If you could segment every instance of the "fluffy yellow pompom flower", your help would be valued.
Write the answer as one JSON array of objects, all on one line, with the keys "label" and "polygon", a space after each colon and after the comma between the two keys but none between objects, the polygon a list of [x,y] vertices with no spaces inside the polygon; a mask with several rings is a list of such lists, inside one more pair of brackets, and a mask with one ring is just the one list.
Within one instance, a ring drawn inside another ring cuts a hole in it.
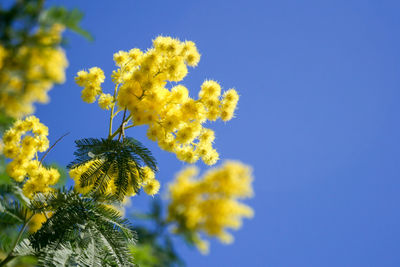
[{"label": "fluffy yellow pompom flower", "polygon": [[44,193],[49,192],[53,189],[49,186],[56,184],[58,182],[60,175],[56,169],[43,167],[39,161],[35,159],[38,152],[43,152],[47,150],[49,146],[49,142],[47,138],[48,133],[48,129],[44,124],[40,123],[39,119],[34,116],[30,116],[22,120],[18,120],[14,123],[12,128],[8,129],[3,136],[4,147],[3,150],[4,155],[13,160],[7,165],[6,170],[7,174],[17,182],[24,182],[23,189],[22,189],[25,196],[32,198],[34,194],[39,192]]},{"label": "fluffy yellow pompom flower", "polygon": [[147,166],[143,167],[142,169],[144,176],[143,174],[143,179],[142,183],[144,184],[148,183],[153,180],[155,179],[155,175],[153,171]]},{"label": "fluffy yellow pompom flower", "polygon": [[129,53],[124,51],[119,51],[118,53],[114,54],[114,56],[113,57],[115,62],[117,66],[121,67],[128,61],[129,57]]},{"label": "fluffy yellow pompom flower", "polygon": [[183,46],[182,51],[183,57],[184,55],[185,60],[189,66],[193,67],[197,66],[200,60],[200,55],[198,51],[197,50],[195,43],[191,41],[186,41]]},{"label": "fluffy yellow pompom flower", "polygon": [[88,73],[86,71],[82,70],[78,72],[76,77],[75,78],[75,82],[80,86],[85,86],[86,84],[86,80],[88,77]]},{"label": "fluffy yellow pompom flower", "polygon": [[253,193],[251,184],[253,179],[251,168],[239,162],[231,161],[227,161],[221,167],[212,169],[208,171],[200,178],[196,178],[199,169],[192,167],[186,168],[177,175],[175,181],[169,185],[169,195],[170,202],[168,208],[168,221],[175,223],[175,230],[177,233],[189,231],[194,234],[194,239],[197,246],[204,253],[208,251],[208,243],[201,239],[200,235],[205,234],[211,237],[217,237],[222,243],[231,243],[233,240],[233,236],[227,232],[227,228],[236,229],[241,228],[242,218],[251,218],[253,215],[253,210],[248,206],[240,202],[239,199],[251,197]]},{"label": "fluffy yellow pompom flower", "polygon": [[223,98],[221,109],[221,119],[224,121],[226,121],[231,120],[234,114],[234,110],[236,109],[237,103],[239,99],[239,95],[237,93],[234,89],[230,89],[224,93]]},{"label": "fluffy yellow pompom flower", "polygon": [[48,220],[47,219],[45,215],[40,213],[41,214],[35,214],[29,222],[28,226],[28,230],[31,234],[36,232],[41,228],[43,223],[44,223]]},{"label": "fluffy yellow pompom flower", "polygon": [[102,93],[102,90],[101,85],[104,81],[105,78],[104,73],[100,68],[96,67],[89,68],[89,72],[83,71],[79,71],[75,80],[76,81],[78,85],[83,86],[84,88],[81,93],[82,100],[88,103],[93,103],[96,99],[96,97]]},{"label": "fluffy yellow pompom flower", "polygon": [[144,189],[145,193],[152,196],[158,193],[158,192],[160,188],[160,184],[158,180],[153,179],[145,185],[144,184]]},{"label": "fluffy yellow pompom flower", "polygon": [[111,106],[113,103],[113,96],[112,96],[109,94],[101,94],[98,101],[99,106],[103,109],[105,109],[109,110]]},{"label": "fluffy yellow pompom flower", "polygon": [[219,84],[215,81],[211,80],[207,80],[202,84],[201,89],[199,93],[199,97],[203,99],[217,98],[220,96],[221,92],[221,88]]}]

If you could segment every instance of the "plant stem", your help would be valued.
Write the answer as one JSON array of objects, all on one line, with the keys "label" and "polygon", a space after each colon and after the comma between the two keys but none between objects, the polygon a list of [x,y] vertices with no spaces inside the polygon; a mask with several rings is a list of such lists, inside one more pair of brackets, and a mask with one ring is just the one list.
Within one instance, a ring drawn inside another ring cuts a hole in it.
[{"label": "plant stem", "polygon": [[121,138],[122,133],[123,135],[124,130],[124,126],[126,122],[125,121],[126,113],[126,109],[125,107],[122,121],[120,128],[121,128],[119,135],[118,140],[119,142]]},{"label": "plant stem", "polygon": [[[109,139],[113,139],[116,135],[120,133],[122,129],[122,123],[121,126],[113,133],[112,134],[109,138]],[[123,123],[127,123],[129,120],[130,119],[132,118],[132,115],[129,115],[123,122]],[[125,129],[130,128],[134,126],[135,125],[131,125],[129,126],[123,128]]]},{"label": "plant stem", "polygon": [[125,131],[126,129],[131,128],[137,125],[132,125],[134,124],[127,126],[124,127]]},{"label": "plant stem", "polygon": [[0,266],[4,266],[5,265],[10,261],[16,257],[12,255],[12,254],[20,239],[25,231],[26,228],[32,218],[33,218],[34,214],[32,214],[29,218],[23,225],[23,226],[20,231],[9,253],[6,258],[2,261],[0,262]]},{"label": "plant stem", "polygon": [[113,138],[111,138],[112,132],[112,124],[114,116],[114,110],[116,102],[116,98],[118,86],[120,84],[116,84],[114,91],[113,98],[113,102],[114,102],[111,108],[110,118],[109,121],[109,133],[108,138],[111,139]]}]

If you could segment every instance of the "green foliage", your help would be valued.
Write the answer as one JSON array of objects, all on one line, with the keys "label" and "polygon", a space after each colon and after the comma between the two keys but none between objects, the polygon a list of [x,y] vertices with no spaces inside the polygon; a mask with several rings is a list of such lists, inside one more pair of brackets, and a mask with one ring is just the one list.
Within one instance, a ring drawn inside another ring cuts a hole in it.
[{"label": "green foliage", "polygon": [[139,219],[151,221],[154,225],[154,230],[147,226],[139,226],[134,228],[138,235],[138,241],[136,245],[131,247],[132,254],[134,255],[135,263],[139,266],[144,267],[171,266],[184,266],[184,263],[177,253],[167,228],[168,224],[163,217],[162,203],[159,199],[155,199],[152,203],[151,211],[147,214],[137,213],[133,215],[134,219],[139,220]]},{"label": "green foliage", "polygon": [[[14,194],[19,192],[9,185],[1,185],[0,190],[1,194],[0,201],[0,234],[1,250],[8,252],[8,256],[3,261],[8,262],[18,257],[35,256],[38,260],[38,266],[133,266],[129,247],[135,244],[136,234],[127,220],[122,218],[118,211],[108,205],[117,203],[115,197],[100,195],[83,196],[71,190],[62,189],[47,195],[37,194],[33,200],[26,205],[22,204]],[[33,215],[39,213],[52,215],[48,219],[36,233],[28,235],[24,232]],[[20,233],[17,238],[13,235],[8,236],[6,230],[12,227],[16,228]],[[1,267],[4,262],[0,262]]]},{"label": "green foliage", "polygon": [[56,23],[64,25],[67,28],[81,35],[89,40],[93,40],[93,37],[85,30],[80,27],[80,23],[83,17],[83,13],[76,9],[68,10],[61,6],[50,7],[49,9],[44,9],[44,0],[19,0],[14,2],[10,7],[6,8],[0,5],[0,42],[7,47],[19,46],[23,44],[34,42],[34,39],[30,38],[33,31],[40,25],[44,27],[50,27]]},{"label": "green foliage", "polygon": [[17,1],[7,9],[0,7],[0,41],[3,45],[10,46],[16,46],[20,45],[26,41],[29,35],[35,26],[41,11],[43,8],[43,1],[39,0],[24,0],[20,1]]},{"label": "green foliage", "polygon": [[26,222],[27,218],[28,210],[26,206],[29,204],[29,199],[24,196],[20,187],[16,185],[12,184],[0,184],[0,229],[6,230],[10,228],[16,227]]},{"label": "green foliage", "polygon": [[2,228],[13,227],[22,224],[26,221],[27,209],[17,201],[13,201],[1,200],[0,203],[0,227]]},{"label": "green foliage", "polygon": [[133,138],[124,138],[121,142],[117,140],[88,138],[75,141],[77,148],[74,154],[76,159],[67,166],[70,169],[81,166],[91,161],[93,161],[88,170],[81,175],[80,182],[82,187],[86,186],[93,185],[93,190],[104,194],[112,178],[116,186],[116,194],[119,199],[123,199],[127,194],[130,185],[136,193],[140,188],[139,184],[143,179],[144,175],[142,167],[147,166],[155,172],[157,169],[156,161],[149,150],[138,141]]},{"label": "green foliage", "polygon": [[64,7],[51,7],[43,12],[40,17],[39,20],[41,24],[46,26],[51,25],[58,23],[63,25],[69,29],[81,35],[87,39],[93,42],[93,36],[87,31],[81,28],[79,24],[83,17],[83,13],[77,9],[68,10]]},{"label": "green foliage", "polygon": [[3,135],[4,131],[11,127],[12,123],[13,125],[14,120],[13,118],[6,115],[2,113],[0,113],[0,134]]},{"label": "green foliage", "polygon": [[[43,195],[38,195],[31,203],[31,210],[34,212],[53,212],[52,216],[46,221],[38,231],[29,237],[32,247],[37,251],[45,252],[45,256],[39,254],[41,259],[46,258],[46,263],[50,263],[56,257],[61,253],[65,256],[65,262],[83,262],[82,266],[86,262],[90,262],[89,266],[103,266],[106,260],[121,266],[127,266],[131,265],[128,244],[134,244],[135,240],[135,235],[130,225],[126,219],[122,219],[118,211],[105,205],[100,198],[96,199],[84,196],[72,191],[61,191],[55,194]],[[102,197],[112,202],[112,198]],[[50,255],[47,250],[51,251]],[[104,258],[107,253],[108,257]],[[78,247],[78,251],[74,250]]]},{"label": "green foliage", "polygon": [[[0,186],[4,185],[5,184],[12,184],[12,182],[9,176],[5,173],[6,167],[6,160],[5,156],[0,153]],[[14,121],[14,119],[0,112],[0,136],[3,136],[4,132],[9,128],[11,127]],[[0,194],[2,195],[6,193],[7,192],[1,191],[5,189],[0,187]]]},{"label": "green foliage", "polygon": [[0,184],[0,204],[1,202],[1,201],[5,201],[11,199],[15,199],[19,200],[22,204],[27,205],[29,204],[30,200],[24,195],[23,194],[22,190],[17,184],[9,182],[11,183],[7,184],[9,183]]},{"label": "green foliage", "polygon": [[[17,237],[19,229],[27,224],[28,220],[29,209],[27,207],[29,200],[24,197],[21,189],[17,185],[11,184],[0,184],[0,250],[5,252],[12,251],[19,237]],[[8,257],[8,261],[13,258]]]}]

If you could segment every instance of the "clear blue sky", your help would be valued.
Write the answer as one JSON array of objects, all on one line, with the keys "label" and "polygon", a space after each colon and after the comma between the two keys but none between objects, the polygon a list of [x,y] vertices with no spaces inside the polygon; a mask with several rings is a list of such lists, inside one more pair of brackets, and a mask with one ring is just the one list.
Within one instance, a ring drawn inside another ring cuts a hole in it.
[{"label": "clear blue sky", "polygon": [[[398,206],[400,202],[400,125],[400,89],[400,1],[313,0],[204,1],[150,1],[146,0],[104,1],[70,1],[49,1],[79,8],[86,14],[82,25],[94,35],[95,42],[90,43],[78,36],[69,33],[70,44],[67,50],[70,66],[67,72],[67,82],[51,91],[51,104],[38,106],[37,114],[50,128],[51,137],[53,141],[66,132],[72,132],[47,158],[66,164],[73,158],[73,139],[88,137],[105,137],[108,113],[101,110],[95,104],[89,105],[80,101],[80,88],[72,81],[77,70],[94,66],[102,67],[109,76],[113,68],[112,53],[136,47],[144,49],[149,47],[153,38],[160,34],[196,41],[202,56],[199,66],[191,70],[184,84],[191,88],[192,95],[196,95],[203,80],[208,77],[220,81],[225,89],[235,87],[241,94],[237,118],[227,124],[219,122],[211,125],[217,134],[216,146],[224,159],[239,159],[253,166],[255,171],[255,198],[247,202],[255,208],[255,219],[245,221],[243,228],[234,234],[237,241],[228,247],[213,241],[210,255],[204,256],[180,244],[179,248],[189,266],[399,266],[400,218]],[[183,165],[172,155],[160,150],[153,142],[146,141],[143,128],[131,130],[128,134],[142,141],[152,149],[160,164],[160,178],[164,186]],[[138,209],[145,205],[143,194],[134,204]],[[111,89],[109,77],[107,86]]]}]

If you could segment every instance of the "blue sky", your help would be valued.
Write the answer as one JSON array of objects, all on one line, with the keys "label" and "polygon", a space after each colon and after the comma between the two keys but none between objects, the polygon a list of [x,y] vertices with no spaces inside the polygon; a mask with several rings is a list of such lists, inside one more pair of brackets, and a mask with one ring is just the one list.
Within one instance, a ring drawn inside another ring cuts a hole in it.
[{"label": "blue sky", "polygon": [[[151,46],[151,39],[161,34],[195,41],[202,55],[199,66],[191,71],[183,83],[191,89],[192,96],[196,95],[203,80],[207,78],[219,81],[225,89],[235,87],[241,95],[237,118],[227,123],[218,122],[210,125],[217,133],[216,147],[224,159],[238,159],[253,166],[255,177],[255,198],[247,202],[256,210],[255,218],[244,222],[243,228],[234,233],[236,243],[228,246],[213,242],[209,256],[204,256],[178,242],[179,249],[189,266],[400,266],[398,243],[400,239],[400,218],[397,205],[400,201],[399,187],[400,159],[399,127],[400,69],[400,1],[323,1],[319,0],[241,1],[153,1],[136,0],[114,1],[48,1],[79,8],[86,14],[82,25],[94,35],[95,41],[91,43],[76,35],[68,34],[70,43],[66,50],[70,65],[67,71],[67,83],[51,90],[51,104],[38,106],[37,114],[50,128],[51,137],[53,141],[66,132],[71,132],[47,158],[67,165],[73,158],[73,140],[85,137],[105,137],[108,113],[80,101],[80,89],[72,80],[78,70],[94,66],[102,67],[108,76],[105,90],[111,92],[110,73],[114,67],[112,57],[114,52],[135,47],[145,49]],[[129,135],[141,140],[153,151],[159,162],[161,183],[165,185],[184,164],[146,139],[144,128],[129,130]],[[138,209],[145,208],[144,194],[132,204]]]}]

